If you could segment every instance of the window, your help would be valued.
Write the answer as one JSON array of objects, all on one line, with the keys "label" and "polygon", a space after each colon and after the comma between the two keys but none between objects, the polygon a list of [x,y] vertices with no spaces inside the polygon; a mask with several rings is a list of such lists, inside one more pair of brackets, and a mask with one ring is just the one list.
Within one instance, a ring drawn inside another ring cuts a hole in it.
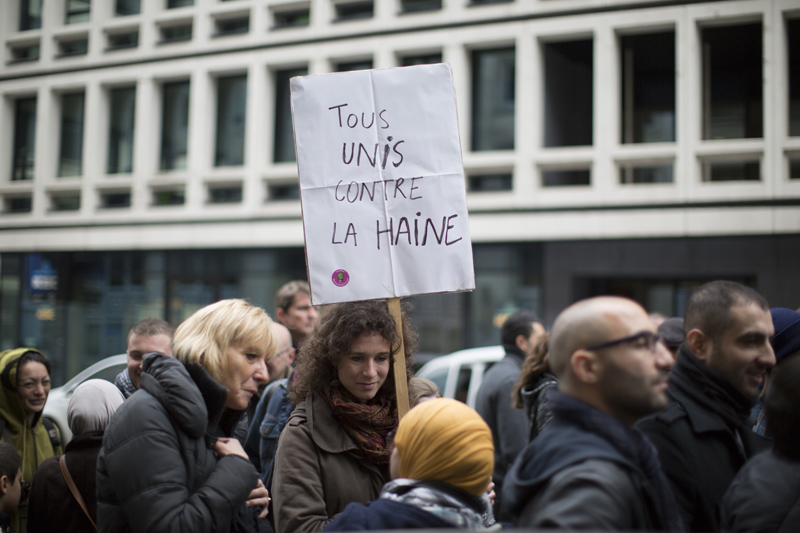
[{"label": "window", "polygon": [[239,203],[242,201],[242,186],[217,186],[215,187],[209,187],[208,192],[208,202],[212,204]]},{"label": "window", "polygon": [[244,164],[247,84],[247,75],[238,75],[237,76],[221,77],[217,79],[217,109],[215,166],[235,166]]},{"label": "window", "polygon": [[189,94],[190,86],[189,81],[179,81],[164,84],[162,88],[162,121],[160,170],[183,170],[187,168],[188,126],[189,118]]},{"label": "window", "polygon": [[593,144],[593,40],[585,40],[550,43],[545,43],[543,47],[544,63],[544,147],[577,146],[587,146]]},{"label": "window", "polygon": [[141,9],[141,0],[116,0],[115,5],[115,16],[121,16],[136,15],[140,13]]},{"label": "window", "polygon": [[131,203],[131,196],[130,192],[106,192],[100,194],[100,207],[112,209],[130,207]]},{"label": "window", "polygon": [[792,180],[800,180],[800,156],[796,157],[789,158],[789,178]]},{"label": "window", "polygon": [[61,124],[60,151],[58,171],[58,176],[64,177],[75,176],[80,176],[82,172],[82,155],[85,99],[85,92],[64,93],[61,98]]},{"label": "window", "polygon": [[762,27],[761,22],[737,26],[702,28],[703,61],[703,139],[759,138],[763,136],[762,73]]},{"label": "window", "polygon": [[336,65],[334,70],[337,72],[342,72],[364,70],[373,69],[373,64],[372,59],[368,59],[364,60],[360,60],[345,62],[341,62]]},{"label": "window", "polygon": [[194,5],[194,0],[167,0],[167,9],[177,8],[182,7],[190,6]]},{"label": "window", "polygon": [[304,67],[293,69],[276,71],[275,75],[276,89],[275,112],[274,151],[273,162],[296,162],[290,99],[290,77],[308,75],[308,69]]},{"label": "window", "polygon": [[12,180],[24,180],[33,179],[35,155],[37,97],[19,98],[15,102],[14,146]]},{"label": "window", "polygon": [[473,151],[496,150],[509,150],[514,148],[515,78],[515,48],[504,48],[500,49],[473,51],[472,60],[472,132],[471,139]]},{"label": "window", "polygon": [[216,19],[216,32],[215,36],[223,36],[228,35],[243,34],[249,32],[249,16],[243,16],[245,17],[225,18]]},{"label": "window", "polygon": [[91,0],[66,0],[66,11],[65,24],[71,24],[84,22],[88,22],[90,19]]},{"label": "window", "polygon": [[160,30],[161,35],[161,39],[160,43],[170,43],[174,42],[187,41],[192,39],[192,22],[188,23],[165,26],[162,26]]},{"label": "window", "polygon": [[107,174],[128,173],[132,172],[134,145],[134,132],[136,91],[135,87],[112,88],[109,92],[109,100],[110,104],[109,111],[109,136]]},{"label": "window", "polygon": [[80,193],[74,194],[53,194],[50,199],[51,203],[51,211],[75,211],[80,209]]},{"label": "window", "polygon": [[292,183],[290,184],[273,184],[268,187],[268,199],[273,201],[296,200],[300,199],[300,190],[297,183]]},{"label": "window", "polygon": [[788,59],[789,95],[789,136],[800,136],[800,19],[791,19],[786,22],[787,30]]},{"label": "window", "polygon": [[547,187],[574,186],[587,186],[591,184],[590,177],[590,169],[567,170],[563,169],[542,170],[542,186]]},{"label": "window", "polygon": [[468,176],[468,191],[473,192],[504,191],[511,191],[513,182],[511,173],[497,173],[495,174],[477,174]]},{"label": "window", "polygon": [[374,15],[374,11],[373,0],[367,1],[345,2],[335,2],[335,21],[345,21],[372,18]]},{"label": "window", "polygon": [[273,10],[273,28],[284,28],[308,26],[310,23],[310,6],[306,6],[301,8],[283,9],[279,10],[277,9]]},{"label": "window", "polygon": [[17,45],[11,46],[11,59],[10,63],[15,63],[31,61],[35,61],[39,59],[40,55],[40,46],[38,42],[31,44]]},{"label": "window", "polygon": [[671,164],[661,165],[639,165],[629,164],[620,167],[620,184],[627,184],[652,183],[673,183],[673,167]]},{"label": "window", "polygon": [[4,202],[5,206],[4,211],[7,213],[26,213],[32,211],[32,198],[29,196],[15,196],[11,197],[6,197]]},{"label": "window", "polygon": [[166,206],[183,205],[185,202],[185,192],[183,189],[175,190],[169,189],[171,190],[157,190],[153,191],[153,206]]},{"label": "window", "polygon": [[112,33],[108,34],[108,45],[107,50],[114,50],[130,48],[134,48],[138,46],[139,38],[139,33],[137,29],[133,31],[131,31],[116,33]]},{"label": "window", "polygon": [[442,7],[442,0],[401,0],[401,12],[405,13],[436,10],[440,10]]},{"label": "window", "polygon": [[440,51],[436,53],[426,54],[422,55],[410,56],[404,56],[401,61],[401,66],[409,66],[431,64],[442,63],[442,55]]},{"label": "window", "polygon": [[19,25],[18,27],[19,31],[33,30],[41,28],[42,7],[42,0],[20,0]]},{"label": "window", "polygon": [[88,53],[88,41],[87,37],[82,39],[76,39],[59,41],[59,57],[62,57],[78,55],[84,55]]},{"label": "window", "polygon": [[662,33],[620,37],[622,74],[622,143],[675,142],[675,34],[671,31]]},{"label": "window", "polygon": [[703,165],[703,181],[709,182],[732,181],[760,181],[760,163],[757,161],[706,161]]}]

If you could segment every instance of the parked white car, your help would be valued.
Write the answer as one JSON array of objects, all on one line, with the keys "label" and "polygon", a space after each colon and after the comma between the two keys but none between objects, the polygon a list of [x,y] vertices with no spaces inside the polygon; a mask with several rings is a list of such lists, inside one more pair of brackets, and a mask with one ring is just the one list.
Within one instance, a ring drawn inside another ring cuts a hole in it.
[{"label": "parked white car", "polygon": [[505,352],[502,346],[489,346],[462,350],[432,359],[417,372],[416,376],[428,379],[435,383],[444,397],[456,399],[465,403],[474,409],[478,390],[482,382],[484,374],[492,365],[504,357]]},{"label": "parked white car", "polygon": [[69,402],[75,389],[82,383],[90,379],[105,379],[113,384],[117,374],[127,366],[127,354],[121,354],[108,357],[97,362],[76,375],[63,386],[52,389],[49,394],[42,415],[53,421],[59,428],[64,445],[70,441],[73,435],[69,428],[67,414]]}]

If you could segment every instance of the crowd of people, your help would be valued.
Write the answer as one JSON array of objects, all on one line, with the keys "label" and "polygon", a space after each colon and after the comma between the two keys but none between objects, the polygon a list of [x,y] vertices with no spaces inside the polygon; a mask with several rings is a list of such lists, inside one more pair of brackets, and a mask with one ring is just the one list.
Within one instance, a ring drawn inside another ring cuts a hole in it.
[{"label": "crowd of people", "polygon": [[[88,380],[73,391],[67,411],[72,438],[64,447],[58,427],[41,415],[50,389],[51,362],[37,349],[22,348],[0,352],[0,531],[206,532],[297,532],[451,528],[496,530],[508,527],[575,530],[785,532],[800,531],[800,370],[800,312],[772,307],[753,289],[728,281],[711,282],[694,290],[682,318],[654,317],[634,301],[610,295],[572,303],[557,316],[549,331],[535,313],[523,309],[506,317],[499,334],[506,356],[486,371],[473,408],[442,396],[435,383],[411,375],[418,338],[403,304],[398,324],[386,301],[351,302],[313,307],[308,283],[294,280],[281,288],[276,297],[275,321],[262,309],[239,299],[222,300],[199,310],[174,329],[161,319],[148,318],[136,324],[128,335],[127,366],[114,381]],[[402,416],[401,404],[407,388],[410,410]],[[397,357],[405,361],[405,372],[395,370]]]}]

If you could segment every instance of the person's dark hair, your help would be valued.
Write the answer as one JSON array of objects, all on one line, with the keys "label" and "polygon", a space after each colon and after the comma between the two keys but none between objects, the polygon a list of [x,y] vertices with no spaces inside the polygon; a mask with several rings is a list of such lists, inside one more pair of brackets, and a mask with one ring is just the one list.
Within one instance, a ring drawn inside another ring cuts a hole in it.
[{"label": "person's dark hair", "polygon": [[311,296],[309,284],[305,281],[299,280],[293,280],[283,285],[276,294],[275,303],[276,310],[281,309],[287,311],[294,301],[295,296],[298,294],[305,294]]},{"label": "person's dark hair", "polygon": [[800,381],[800,356],[795,356],[783,360],[771,370],[765,402],[766,422],[767,433],[773,438],[775,452],[786,459],[794,461],[800,461],[800,387],[797,386]]},{"label": "person's dark hair", "polygon": [[22,465],[22,459],[20,455],[12,444],[0,441],[0,476],[7,476],[10,481],[13,482]]},{"label": "person's dark hair", "polygon": [[19,376],[19,372],[26,364],[31,362],[35,362],[43,364],[46,368],[48,376],[52,375],[52,367],[51,363],[42,353],[35,351],[27,351],[18,359],[17,372],[17,376]]},{"label": "person's dark hair", "polygon": [[512,407],[520,409],[524,408],[521,390],[527,386],[533,386],[549,368],[549,345],[550,333],[545,333],[534,348],[531,354],[528,355],[524,361],[520,373],[520,381],[514,385],[512,392]]},{"label": "person's dark hair", "polygon": [[144,336],[166,335],[172,341],[174,337],[174,330],[170,324],[159,318],[150,317],[142,320],[135,324],[131,329],[128,336],[128,341],[130,341],[131,336],[134,334]]},{"label": "person's dark hair", "polygon": [[733,320],[730,311],[733,306],[754,304],[766,311],[770,310],[769,305],[765,298],[752,289],[736,282],[720,280],[707,283],[695,290],[689,300],[686,310],[684,321],[684,335],[696,328],[701,331],[715,342],[719,341],[724,333],[731,327]]},{"label": "person's dark hair", "polygon": [[[297,404],[306,398],[311,391],[320,391],[337,377],[338,364],[342,355],[347,353],[354,341],[361,335],[367,333],[377,333],[389,341],[393,354],[400,341],[393,318],[384,299],[369,301],[349,302],[322,306],[315,328],[302,348],[298,353],[296,361],[296,379],[293,383],[289,398],[292,403]],[[403,339],[406,363],[407,379],[412,376],[413,355],[417,348],[417,333],[412,329],[408,315],[411,305],[407,302],[402,303]],[[393,363],[383,387],[393,395],[395,390]]]},{"label": "person's dark hair", "polygon": [[530,336],[533,330],[533,323],[537,323],[541,322],[537,314],[527,310],[519,310],[508,316],[501,328],[501,343],[504,345],[515,345],[517,336],[521,335],[527,338]]}]

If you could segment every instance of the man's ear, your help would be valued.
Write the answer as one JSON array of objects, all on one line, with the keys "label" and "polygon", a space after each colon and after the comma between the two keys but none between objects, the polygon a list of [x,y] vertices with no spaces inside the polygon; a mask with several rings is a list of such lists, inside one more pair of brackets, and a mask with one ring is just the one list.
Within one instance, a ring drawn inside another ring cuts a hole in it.
[{"label": "man's ear", "polygon": [[0,496],[4,496],[7,494],[10,484],[10,482],[8,476],[4,475],[0,478]]},{"label": "man's ear", "polygon": [[529,346],[528,339],[523,335],[518,335],[515,339],[515,345],[521,350],[526,353],[528,352]]},{"label": "man's ear", "polygon": [[291,347],[288,353],[289,355],[289,364],[293,364],[295,360],[296,353],[296,349],[293,347]]},{"label": "man's ear", "polygon": [[570,356],[570,366],[575,379],[582,383],[589,384],[595,384],[600,380],[602,371],[602,364],[595,352],[579,349]]},{"label": "man's ear", "polygon": [[700,360],[707,363],[713,350],[713,344],[711,338],[698,329],[693,329],[687,333],[685,343],[691,353]]},{"label": "man's ear", "polygon": [[286,312],[285,310],[281,308],[277,308],[276,311],[276,317],[278,322],[282,324],[286,317]]}]

